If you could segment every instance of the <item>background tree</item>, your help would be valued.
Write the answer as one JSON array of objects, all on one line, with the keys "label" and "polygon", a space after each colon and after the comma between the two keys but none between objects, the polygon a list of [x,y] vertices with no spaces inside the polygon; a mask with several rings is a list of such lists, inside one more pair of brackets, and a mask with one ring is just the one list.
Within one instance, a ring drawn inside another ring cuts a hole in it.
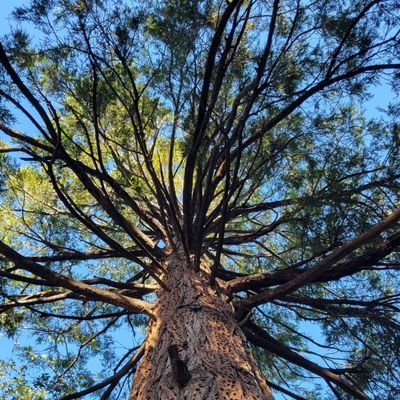
[{"label": "background tree", "polygon": [[[16,9],[14,15],[19,27],[4,38],[0,47],[1,187],[2,224],[0,230],[1,326],[12,337],[29,328],[31,343],[18,349],[21,362],[36,372],[30,377],[10,363],[9,382],[3,377],[0,389],[6,398],[22,398],[18,390],[31,398],[124,398],[149,399],[272,399],[271,392],[295,399],[395,399],[399,397],[399,279],[400,211],[397,207],[400,177],[398,107],[391,103],[378,119],[372,119],[364,106],[377,85],[399,92],[399,2],[395,0],[330,1],[238,0],[123,1],[117,5],[107,0],[31,0],[29,5]],[[116,349],[121,330],[144,341],[122,353]],[[102,359],[102,368],[94,368],[92,358]],[[32,37],[33,27],[42,32]]]}]

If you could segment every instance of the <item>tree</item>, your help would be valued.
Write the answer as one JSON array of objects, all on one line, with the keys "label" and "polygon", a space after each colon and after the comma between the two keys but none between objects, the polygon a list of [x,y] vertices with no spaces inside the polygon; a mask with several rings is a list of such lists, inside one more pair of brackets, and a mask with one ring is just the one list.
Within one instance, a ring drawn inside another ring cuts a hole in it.
[{"label": "tree", "polygon": [[[396,399],[400,394],[399,266],[400,212],[396,204],[400,187],[398,107],[393,102],[376,118],[365,108],[372,90],[380,85],[399,93],[399,2],[395,0],[322,1],[236,0],[123,1],[117,5],[107,0],[31,0],[29,6],[16,9],[14,15],[20,26],[4,38],[0,47],[1,210],[3,223],[0,229],[1,328],[12,337],[28,326],[38,347],[31,344],[20,350],[26,365],[38,370],[31,380],[12,365],[19,377],[10,383],[26,393],[38,387],[37,398],[75,399],[90,395],[104,399],[127,396],[131,399],[273,399],[272,391],[296,399]],[[117,359],[114,336],[122,329],[144,341]],[[102,357],[107,378],[96,382],[92,356]],[[3,379],[3,392],[12,393]]]}]

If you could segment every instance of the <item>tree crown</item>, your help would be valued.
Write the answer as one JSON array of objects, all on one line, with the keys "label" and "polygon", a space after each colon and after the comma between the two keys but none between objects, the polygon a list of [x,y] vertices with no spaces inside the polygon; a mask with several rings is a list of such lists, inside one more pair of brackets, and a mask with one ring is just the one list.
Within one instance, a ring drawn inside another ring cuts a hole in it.
[{"label": "tree crown", "polygon": [[[37,396],[95,392],[103,389],[103,396],[121,396],[125,377],[133,371],[137,360],[126,362],[136,349],[129,349],[118,362],[112,355],[111,334],[126,328],[134,333],[148,324],[157,292],[168,289],[163,282],[166,258],[180,251],[188,261],[181,267],[201,271],[203,261],[209,265],[209,284],[227,295],[272,389],[294,398],[324,398],[329,391],[339,398],[370,396],[390,400],[399,395],[399,287],[397,250],[400,243],[398,199],[400,169],[398,107],[393,102],[377,117],[371,118],[366,104],[378,85],[399,93],[399,2],[394,0],[350,1],[220,1],[208,0],[152,1],[64,0],[34,0],[14,11],[17,26],[0,44],[0,128],[4,134],[0,152],[0,198],[3,224],[0,229],[1,325],[11,337],[29,325],[39,343],[48,342],[40,357],[31,347],[21,348],[21,356],[44,368],[36,378],[45,388]],[[104,369],[114,368],[115,376],[97,387],[85,364],[91,357],[103,353]],[[315,387],[298,389],[299,382],[316,376],[322,379]],[[29,380],[21,376],[18,387],[29,387]],[[316,336],[310,333],[311,326],[319,330]],[[0,389],[9,394],[6,382]]]}]

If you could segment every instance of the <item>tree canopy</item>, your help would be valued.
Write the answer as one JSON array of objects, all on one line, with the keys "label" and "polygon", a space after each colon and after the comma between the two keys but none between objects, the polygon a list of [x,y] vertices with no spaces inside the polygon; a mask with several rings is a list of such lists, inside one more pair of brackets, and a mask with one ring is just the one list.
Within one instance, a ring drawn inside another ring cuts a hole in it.
[{"label": "tree canopy", "polygon": [[[388,96],[400,93],[400,3],[396,0],[293,0],[141,0],[34,0],[14,11],[15,27],[0,43],[0,313],[0,327],[11,338],[25,337],[16,348],[18,362],[1,365],[8,377],[0,375],[0,395],[8,399],[93,398],[125,398],[143,349],[142,342],[159,292],[169,290],[164,281],[166,257],[181,251],[197,271],[203,261],[210,267],[209,284],[221,290],[234,311],[256,360],[274,394],[296,399],[395,399],[400,397],[400,347],[399,222],[400,156],[399,104],[393,100],[375,114],[367,104],[374,92],[383,87]],[[133,337],[122,351],[118,341],[129,335]]]}]

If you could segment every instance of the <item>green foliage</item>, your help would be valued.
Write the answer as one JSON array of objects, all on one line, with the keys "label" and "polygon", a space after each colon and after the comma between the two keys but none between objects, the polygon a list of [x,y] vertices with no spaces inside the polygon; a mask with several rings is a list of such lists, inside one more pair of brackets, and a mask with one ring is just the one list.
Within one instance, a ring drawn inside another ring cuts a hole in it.
[{"label": "green foliage", "polygon": [[26,366],[22,365],[18,367],[14,362],[5,362],[0,359],[0,398],[12,400],[43,400],[47,399],[45,388],[33,388],[27,379],[26,375],[27,371]]}]

